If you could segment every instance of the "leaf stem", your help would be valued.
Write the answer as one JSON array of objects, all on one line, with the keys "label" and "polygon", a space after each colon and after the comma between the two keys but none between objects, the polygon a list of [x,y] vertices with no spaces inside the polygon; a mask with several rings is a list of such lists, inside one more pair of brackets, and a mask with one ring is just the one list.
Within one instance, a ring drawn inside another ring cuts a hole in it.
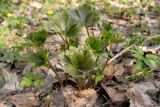
[{"label": "leaf stem", "polygon": [[61,37],[67,48],[69,48],[69,44],[66,36],[65,39],[62,34],[59,33],[60,38]]},{"label": "leaf stem", "polygon": [[117,58],[123,54],[134,46],[135,45],[130,45],[130,46],[123,50],[115,56],[108,61],[107,63],[109,64],[115,60]]},{"label": "leaf stem", "polygon": [[49,60],[48,58],[47,61],[49,65],[49,66],[55,74],[57,79],[59,82],[61,86],[62,88],[63,86],[63,81],[61,77],[59,75],[55,70],[50,61]]},{"label": "leaf stem", "polygon": [[85,27],[85,28],[87,32],[88,38],[90,34],[89,33],[88,27]]},{"label": "leaf stem", "polygon": [[69,42],[67,37],[65,37],[66,41],[67,49],[69,49]]},{"label": "leaf stem", "polygon": [[103,71],[107,65],[111,63],[116,59],[122,55],[123,54],[134,46],[134,44],[131,45],[125,49],[123,50],[112,58],[108,61],[106,61],[105,66],[104,64]]},{"label": "leaf stem", "polygon": [[97,63],[99,59],[99,54],[96,59],[95,63]]}]

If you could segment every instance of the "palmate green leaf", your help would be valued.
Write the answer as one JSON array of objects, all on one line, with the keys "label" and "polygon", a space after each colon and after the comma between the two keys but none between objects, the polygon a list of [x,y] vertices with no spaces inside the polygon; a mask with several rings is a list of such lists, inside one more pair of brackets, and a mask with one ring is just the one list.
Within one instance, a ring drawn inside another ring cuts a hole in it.
[{"label": "palmate green leaf", "polygon": [[23,81],[19,84],[22,86],[23,86],[27,87],[32,85],[32,80],[26,77],[23,77]]},{"label": "palmate green leaf", "polygon": [[34,73],[30,72],[26,74],[23,78],[23,79],[20,84],[22,86],[28,87],[29,86],[39,87],[41,85],[43,85],[41,84],[45,82],[45,80],[41,79],[41,75],[38,73]]},{"label": "palmate green leaf", "polygon": [[66,12],[59,12],[53,15],[53,16],[49,18],[49,22],[47,24],[47,29],[52,32],[60,33],[66,36],[70,37],[74,37],[78,36],[81,30],[81,28],[79,24],[78,26],[76,19],[75,19],[72,17]]},{"label": "palmate green leaf", "polygon": [[95,69],[95,61],[96,59],[91,51],[79,48],[71,47],[70,46],[69,50],[68,50],[63,54],[61,59],[63,60],[64,64],[64,68],[65,72],[69,73],[71,76],[76,77],[80,77],[85,76],[83,75],[89,72],[94,69]]},{"label": "palmate green leaf", "polygon": [[48,36],[48,33],[44,30],[38,30],[34,32],[33,31],[30,35],[29,33],[29,38],[32,42],[34,45],[38,46],[42,46],[45,42]]},{"label": "palmate green leaf", "polygon": [[3,55],[2,60],[4,61],[9,60],[12,65],[15,61],[19,60],[20,62],[22,59],[21,60],[21,55],[19,54],[19,50],[16,50],[16,48],[7,49],[5,48],[3,49],[1,49],[0,52],[4,54]]},{"label": "palmate green leaf", "polygon": [[76,20],[80,22],[79,23],[82,25],[85,25],[87,27],[92,26],[97,23],[100,18],[98,13],[96,9],[87,4],[82,4],[84,5],[80,6],[77,8],[69,11],[69,13],[73,18],[74,16]]},{"label": "palmate green leaf", "polygon": [[91,36],[86,39],[86,44],[88,48],[92,50],[92,51],[96,53],[101,52],[103,47],[102,43],[101,38],[98,38],[94,36]]},{"label": "palmate green leaf", "polygon": [[82,72],[78,71],[78,69],[72,65],[70,64],[65,64],[64,67],[65,68],[65,72],[69,73],[71,76],[76,77],[82,77],[84,74]]},{"label": "palmate green leaf", "polygon": [[39,51],[35,53],[31,53],[31,54],[26,57],[28,57],[28,61],[34,64],[34,66],[38,67],[39,66],[45,65],[46,63],[46,59],[48,58],[48,54],[47,51],[40,50],[42,51]]}]

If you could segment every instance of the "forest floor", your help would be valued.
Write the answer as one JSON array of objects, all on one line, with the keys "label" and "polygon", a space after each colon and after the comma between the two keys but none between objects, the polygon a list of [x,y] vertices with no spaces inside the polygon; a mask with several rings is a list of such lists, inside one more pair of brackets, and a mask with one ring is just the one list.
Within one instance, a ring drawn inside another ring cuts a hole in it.
[{"label": "forest floor", "polygon": [[[136,80],[126,80],[131,77],[131,66],[136,61],[128,53],[128,51],[123,51],[127,48],[123,44],[119,43],[120,44],[113,44],[110,48],[110,60],[110,65],[106,65],[105,71],[102,73],[105,75],[106,79],[101,82],[94,87],[79,91],[76,87],[75,81],[71,78],[70,80],[65,81],[65,87],[61,88],[60,89],[60,85],[54,77],[56,77],[52,70],[44,67],[32,68],[30,63],[15,62],[15,67],[12,67],[8,60],[3,62],[0,58],[0,74],[4,76],[5,80],[5,84],[0,90],[0,107],[76,107],[142,107],[160,107],[160,70],[159,68],[152,73],[153,77],[144,77],[140,79]],[[74,3],[64,4],[66,3],[56,1],[57,3],[50,4],[47,2],[42,2],[42,0],[32,0],[32,2],[22,1],[24,2],[18,2],[18,0],[15,0],[10,4],[3,7],[2,15],[0,12],[0,35],[5,35],[8,46],[12,45],[17,44],[16,38],[20,35],[25,38],[27,34],[30,30],[33,30],[40,26],[42,20],[48,17],[48,10],[58,11],[57,10],[65,7],[75,5],[79,5]],[[160,36],[160,13],[146,11],[150,6],[159,6],[159,12],[160,10],[160,2],[155,0],[153,3],[148,3],[144,6],[136,4],[136,2],[133,4],[122,4],[115,0],[109,0],[109,3],[114,6],[118,9],[124,8],[133,7],[139,11],[144,11],[139,13],[140,15],[129,13],[126,9],[123,15],[112,10],[116,10],[106,6],[101,2],[96,1],[96,8],[100,8],[105,14],[103,17],[104,20],[112,25],[113,29],[120,34],[125,35],[124,38],[127,39],[129,35],[135,32],[139,35],[149,38],[155,36]],[[32,69],[33,72],[39,72],[46,81],[43,85],[38,88],[20,86],[19,84],[22,80],[23,76]],[[149,39],[143,43],[142,51],[146,53],[152,53],[160,56],[160,38],[157,44],[153,45],[151,40]],[[54,37],[49,37],[47,40],[47,47],[55,52],[57,57],[61,53],[59,43],[63,42],[59,36],[55,35]],[[17,19],[9,21],[14,16],[19,17],[17,16],[25,17],[28,23],[24,22],[24,28],[17,28],[5,26],[11,22],[11,26],[15,26],[16,20],[22,20],[23,25],[23,19]],[[52,59],[53,64],[60,74],[63,73],[63,64],[59,61]],[[97,29],[94,35],[99,35],[99,30]],[[114,11],[110,13],[107,9]],[[120,53],[120,55],[115,58],[115,56]],[[132,75],[140,75],[136,73]],[[141,23],[140,28],[138,25]],[[6,6],[12,6],[9,8]],[[90,29],[89,32],[93,32]],[[138,38],[133,41],[137,41]],[[1,6],[0,11],[1,13]]]}]

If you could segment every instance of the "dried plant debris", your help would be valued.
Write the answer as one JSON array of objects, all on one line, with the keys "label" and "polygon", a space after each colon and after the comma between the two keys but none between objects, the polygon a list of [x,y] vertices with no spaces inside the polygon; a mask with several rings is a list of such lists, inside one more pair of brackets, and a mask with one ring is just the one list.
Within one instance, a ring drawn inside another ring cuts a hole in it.
[{"label": "dried plant debris", "polygon": [[160,107],[160,23],[160,11],[159,0],[0,0],[0,107]]},{"label": "dried plant debris", "polygon": [[75,107],[76,104],[76,107],[96,107],[96,103],[97,95],[96,91],[93,89],[87,89],[79,91],[74,88],[71,86],[66,86],[63,91],[63,93],[66,99],[66,103],[68,104],[68,107]]},{"label": "dried plant debris", "polygon": [[160,106],[159,98],[159,94],[160,88],[158,85],[157,87],[157,82],[159,85],[159,81],[155,82],[151,82],[153,81],[149,82],[145,82],[136,84],[131,84],[132,88],[129,90],[130,96],[130,107],[156,107]]}]

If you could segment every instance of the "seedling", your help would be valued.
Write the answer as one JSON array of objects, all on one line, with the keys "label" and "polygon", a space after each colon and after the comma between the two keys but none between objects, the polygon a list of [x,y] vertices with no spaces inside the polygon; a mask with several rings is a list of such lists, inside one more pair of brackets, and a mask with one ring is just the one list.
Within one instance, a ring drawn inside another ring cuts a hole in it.
[{"label": "seedling", "polygon": [[158,56],[151,54],[145,54],[141,49],[136,46],[135,47],[133,51],[132,49],[133,55],[136,59],[136,64],[134,66],[135,69],[140,71],[141,73],[142,71],[142,75],[146,77],[150,77],[151,75],[151,73],[147,70],[148,68],[146,67],[149,67],[150,70],[154,70],[158,68],[159,66],[160,68],[160,58]]},{"label": "seedling", "polygon": [[34,73],[30,72],[26,74],[23,78],[22,82],[20,84],[21,86],[30,87],[40,87],[42,84],[43,83],[46,81],[42,79],[40,74],[38,73]]},{"label": "seedling", "polygon": [[68,73],[73,77],[78,79],[79,87],[80,89],[84,87],[82,83],[83,79],[87,77],[90,72],[91,75],[93,71],[96,70],[96,58],[92,52],[92,51],[84,49],[72,47],[70,47],[69,50],[65,51],[63,55],[62,54],[62,58],[64,65],[64,71]]}]

